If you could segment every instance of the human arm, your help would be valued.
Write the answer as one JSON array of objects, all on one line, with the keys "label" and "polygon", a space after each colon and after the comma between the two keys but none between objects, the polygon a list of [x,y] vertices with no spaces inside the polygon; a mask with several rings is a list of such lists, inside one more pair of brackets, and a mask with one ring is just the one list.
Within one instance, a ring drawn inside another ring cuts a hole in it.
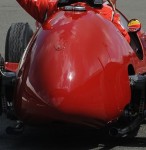
[{"label": "human arm", "polygon": [[36,20],[41,23],[43,23],[46,13],[49,12],[49,14],[53,11],[56,4],[58,0],[16,0],[22,7],[23,8]]},{"label": "human arm", "polygon": [[111,1],[113,4],[114,5],[115,5],[117,0],[111,0]]},{"label": "human arm", "polygon": [[114,16],[113,20],[113,24],[118,28],[121,33],[125,38],[128,42],[129,44],[130,42],[130,37],[127,31],[126,32],[126,28],[125,30],[124,28],[121,24],[120,20],[120,16],[117,12]]}]

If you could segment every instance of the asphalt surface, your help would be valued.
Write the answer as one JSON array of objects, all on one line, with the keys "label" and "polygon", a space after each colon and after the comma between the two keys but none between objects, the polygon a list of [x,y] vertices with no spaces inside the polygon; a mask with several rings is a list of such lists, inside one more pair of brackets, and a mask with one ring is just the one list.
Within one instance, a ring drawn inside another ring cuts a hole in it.
[{"label": "asphalt surface", "polygon": [[[24,133],[21,135],[7,135],[5,132],[5,128],[10,125],[12,125],[15,123],[6,119],[3,115],[0,119],[0,150],[90,150],[88,149],[95,150],[104,150],[108,149],[117,150],[138,150],[136,149],[142,150],[146,149],[146,126],[143,122],[137,136],[134,138],[109,138],[108,136],[100,134],[96,130],[76,128],[77,127],[66,127],[53,125],[48,128],[42,128],[26,127]],[[20,22],[29,22],[34,29],[34,20],[24,11],[22,9],[14,0],[0,0],[0,51],[2,55],[4,55],[5,43],[5,39],[7,31],[11,23]],[[143,25],[143,29],[146,29],[146,17],[145,15],[146,11],[145,6],[146,8],[146,0],[119,0],[117,6],[129,19],[133,18],[137,18],[141,21]]]}]

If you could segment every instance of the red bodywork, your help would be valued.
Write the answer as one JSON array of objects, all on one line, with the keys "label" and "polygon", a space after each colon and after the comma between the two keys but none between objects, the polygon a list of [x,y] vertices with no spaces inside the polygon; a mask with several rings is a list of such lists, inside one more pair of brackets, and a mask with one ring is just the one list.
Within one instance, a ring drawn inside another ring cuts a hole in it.
[{"label": "red bodywork", "polygon": [[18,68],[18,63],[6,62],[5,63],[5,70],[12,71],[12,72],[16,72]]},{"label": "red bodywork", "polygon": [[36,33],[30,42],[28,47],[25,52],[21,61],[17,72],[18,76],[17,86],[15,100],[15,104],[16,112],[21,119],[28,122],[33,122],[35,121],[40,122],[57,121],[55,120],[87,124],[98,127],[111,122],[121,116],[126,106],[130,103],[131,97],[131,91],[129,81],[129,72],[131,65],[136,74],[141,72],[141,74],[146,72],[146,58],[145,49],[146,44],[144,34],[141,30],[138,33],[141,45],[143,49],[143,60],[139,59],[129,44],[113,24],[113,23],[100,16],[92,7],[86,5],[86,11],[78,12],[80,11],[65,11],[61,9],[56,10],[42,25],[42,26]]}]

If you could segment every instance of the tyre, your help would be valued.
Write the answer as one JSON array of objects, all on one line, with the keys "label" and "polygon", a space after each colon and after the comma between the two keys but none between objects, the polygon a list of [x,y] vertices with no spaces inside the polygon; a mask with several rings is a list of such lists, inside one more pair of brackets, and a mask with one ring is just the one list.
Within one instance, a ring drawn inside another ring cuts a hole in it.
[{"label": "tyre", "polygon": [[7,33],[5,47],[5,61],[8,62],[13,62],[17,63],[19,62],[24,51],[33,34],[33,32],[31,28],[28,23],[13,23],[10,27]]},{"label": "tyre", "polygon": [[[3,109],[2,96],[2,75],[0,73],[0,117],[2,115]],[[1,55],[0,53],[0,70],[3,70],[4,66],[4,59]]]}]

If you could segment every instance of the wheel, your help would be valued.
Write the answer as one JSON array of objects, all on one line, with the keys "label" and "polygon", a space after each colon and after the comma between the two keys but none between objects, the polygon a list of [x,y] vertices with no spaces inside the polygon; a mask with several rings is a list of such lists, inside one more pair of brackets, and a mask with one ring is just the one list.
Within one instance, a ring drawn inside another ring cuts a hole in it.
[{"label": "wheel", "polygon": [[33,32],[31,28],[28,23],[13,23],[10,27],[7,33],[5,47],[5,61],[8,62],[14,62],[18,63],[19,62],[24,51],[33,34]]},{"label": "wheel", "polygon": [[[2,91],[2,74],[0,72],[0,116],[1,116],[3,112],[3,108],[2,97],[3,94],[2,93],[3,89]],[[1,55],[0,53],[0,70],[3,70],[4,66],[4,59]]]}]

